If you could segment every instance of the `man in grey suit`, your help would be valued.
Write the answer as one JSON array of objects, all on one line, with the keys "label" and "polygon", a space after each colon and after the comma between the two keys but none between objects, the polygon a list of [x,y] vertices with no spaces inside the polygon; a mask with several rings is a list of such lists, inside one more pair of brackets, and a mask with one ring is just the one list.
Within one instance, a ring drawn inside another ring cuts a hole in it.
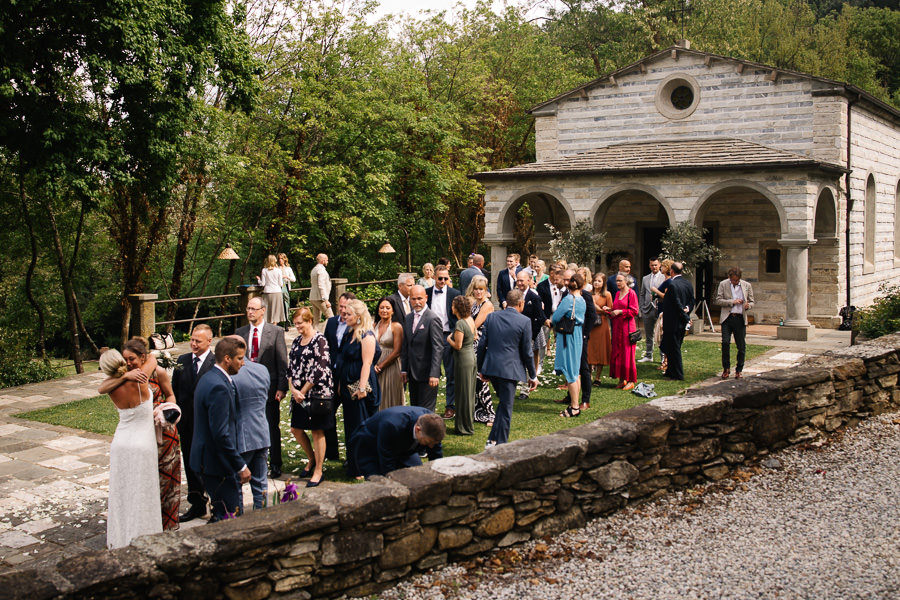
[{"label": "man in grey suit", "polygon": [[484,260],[485,262],[484,256],[479,254],[472,254],[472,265],[470,266],[459,274],[459,289],[462,294],[465,295],[473,277],[483,274]]},{"label": "man in grey suit", "polygon": [[269,460],[272,477],[277,478],[281,476],[282,466],[280,419],[280,402],[284,397],[288,388],[287,377],[287,354],[284,328],[266,322],[266,304],[262,297],[254,297],[249,300],[247,307],[247,317],[251,324],[237,329],[236,334],[245,340],[247,348],[247,357],[250,361],[260,363],[268,369],[270,380],[266,415],[269,426],[270,442]]},{"label": "man in grey suit", "polygon": [[402,273],[398,276],[397,285],[397,292],[387,297],[394,307],[394,312],[402,319],[411,312],[410,299],[411,288],[415,285],[415,275],[410,273]]},{"label": "man in grey suit", "polygon": [[714,304],[721,307],[720,316],[721,335],[722,345],[721,349],[723,370],[722,379],[728,379],[730,372],[730,342],[733,334],[738,351],[735,372],[735,378],[741,378],[745,357],[746,344],[745,339],[748,319],[747,312],[752,309],[754,302],[752,287],[749,283],[741,278],[742,272],[739,267],[732,267],[728,272],[728,279],[721,281],[718,287]]},{"label": "man in grey suit", "polygon": [[653,338],[654,330],[658,317],[658,296],[651,291],[658,288],[666,278],[660,270],[660,262],[658,257],[652,257],[649,262],[650,273],[643,277],[639,297],[639,306],[644,328],[646,347],[644,355],[637,361],[643,363],[653,361]]},{"label": "man in grey suit", "polygon": [[252,492],[254,509],[261,509],[264,504],[267,487],[267,453],[270,446],[270,437],[266,413],[266,409],[270,380],[268,369],[260,363],[246,361],[241,369],[233,378],[239,400],[237,404],[237,449],[251,472],[250,485]]},{"label": "man in grey suit", "polygon": [[512,289],[506,296],[506,309],[491,313],[485,320],[484,331],[478,343],[477,356],[478,373],[483,382],[490,382],[499,398],[499,404],[486,447],[507,442],[511,423],[511,416],[517,383],[524,380],[529,382],[529,393],[538,386],[532,351],[532,326],[529,318],[521,314],[525,306],[524,296],[520,290]]},{"label": "man in grey suit", "polygon": [[424,287],[416,285],[411,288],[409,299],[411,311],[403,320],[403,344],[401,354],[401,380],[408,385],[411,405],[424,407],[433,412],[435,410],[441,371],[441,362],[444,343],[443,328],[441,320],[434,312],[427,308],[427,296]]}]

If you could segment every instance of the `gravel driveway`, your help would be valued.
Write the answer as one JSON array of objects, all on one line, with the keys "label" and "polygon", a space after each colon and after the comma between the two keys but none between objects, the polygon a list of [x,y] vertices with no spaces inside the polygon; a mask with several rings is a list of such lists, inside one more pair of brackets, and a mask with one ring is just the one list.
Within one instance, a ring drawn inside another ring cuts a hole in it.
[{"label": "gravel driveway", "polygon": [[852,599],[900,599],[900,412],[874,418],[830,439],[824,446],[790,448],[756,466],[738,469],[730,479],[673,493],[656,502],[630,509],[550,540],[535,541],[406,581],[381,596],[387,599],[633,599]]}]

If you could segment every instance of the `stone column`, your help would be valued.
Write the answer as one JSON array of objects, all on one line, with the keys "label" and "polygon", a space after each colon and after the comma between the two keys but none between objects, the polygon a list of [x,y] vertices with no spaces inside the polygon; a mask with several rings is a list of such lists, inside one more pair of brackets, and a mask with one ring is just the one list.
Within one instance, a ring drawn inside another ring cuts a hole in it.
[{"label": "stone column", "polygon": [[250,324],[246,314],[247,305],[250,299],[261,296],[262,294],[263,287],[258,285],[238,285],[236,291],[240,294],[238,307],[243,316],[238,318],[238,327]]},{"label": "stone column", "polygon": [[506,257],[508,252],[506,242],[501,242],[490,245],[490,255],[491,267],[489,273],[489,288],[492,293],[491,299],[495,307],[499,305],[499,300],[495,289],[497,274],[506,267]]},{"label": "stone column", "polygon": [[808,258],[810,245],[816,240],[787,238],[783,238],[777,241],[786,250],[786,307],[784,325],[778,327],[777,335],[778,339],[784,339],[805,341],[813,338],[814,328],[807,319],[808,295]]},{"label": "stone column", "polygon": [[155,302],[158,298],[158,294],[132,294],[128,296],[132,306],[132,313],[131,328],[132,332],[145,338],[149,338],[155,331]]}]

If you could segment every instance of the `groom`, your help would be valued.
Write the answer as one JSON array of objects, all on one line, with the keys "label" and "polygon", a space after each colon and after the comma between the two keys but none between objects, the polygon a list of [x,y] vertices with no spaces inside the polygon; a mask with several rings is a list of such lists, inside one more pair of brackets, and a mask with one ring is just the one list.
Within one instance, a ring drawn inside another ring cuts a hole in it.
[{"label": "groom", "polygon": [[190,467],[200,474],[205,488],[210,497],[212,506],[212,522],[222,520],[227,513],[241,514],[242,510],[241,501],[241,485],[250,480],[251,472],[238,452],[237,443],[237,405],[239,401],[232,378],[242,368],[246,347],[242,339],[227,337],[218,342],[214,350],[216,365],[198,382],[194,397],[194,436],[190,457]]}]

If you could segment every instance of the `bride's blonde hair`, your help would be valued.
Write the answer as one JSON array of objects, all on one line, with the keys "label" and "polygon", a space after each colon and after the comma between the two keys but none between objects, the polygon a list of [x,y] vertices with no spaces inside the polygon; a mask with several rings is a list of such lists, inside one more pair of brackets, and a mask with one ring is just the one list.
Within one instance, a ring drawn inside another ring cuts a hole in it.
[{"label": "bride's blonde hair", "polygon": [[109,349],[100,356],[99,363],[101,371],[109,377],[116,378],[122,377],[128,370],[127,365],[123,357],[119,351],[115,349]]}]

